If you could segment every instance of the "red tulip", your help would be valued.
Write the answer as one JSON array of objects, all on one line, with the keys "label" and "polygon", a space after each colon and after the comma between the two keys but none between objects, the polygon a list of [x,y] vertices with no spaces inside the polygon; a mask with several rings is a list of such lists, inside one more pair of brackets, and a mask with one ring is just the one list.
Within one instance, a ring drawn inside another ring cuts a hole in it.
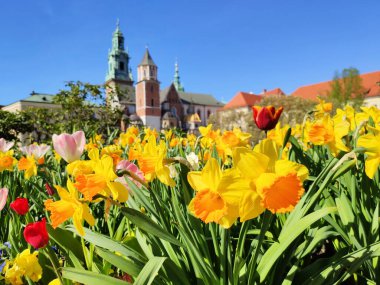
[{"label": "red tulip", "polygon": [[46,220],[44,217],[42,220],[37,222],[31,223],[26,226],[24,230],[24,237],[26,241],[36,249],[42,248],[48,244],[49,238],[46,227]]},{"label": "red tulip", "polygon": [[272,106],[268,106],[262,107],[258,106],[254,106],[252,107],[253,113],[253,118],[256,124],[259,129],[267,131],[273,129],[276,125],[278,121],[283,110],[283,107],[281,107],[276,111],[274,107]]},{"label": "red tulip", "polygon": [[45,188],[48,194],[48,195],[53,196],[55,192],[53,188],[47,183],[45,183]]},{"label": "red tulip", "polygon": [[10,206],[16,213],[20,215],[24,215],[27,213],[28,213],[29,208],[28,199],[19,197],[11,203]]}]

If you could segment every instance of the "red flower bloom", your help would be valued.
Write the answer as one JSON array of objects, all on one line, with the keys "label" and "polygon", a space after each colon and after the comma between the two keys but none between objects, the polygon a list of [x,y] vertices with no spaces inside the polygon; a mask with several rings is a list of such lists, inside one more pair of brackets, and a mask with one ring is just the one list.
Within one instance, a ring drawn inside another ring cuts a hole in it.
[{"label": "red flower bloom", "polygon": [[18,197],[10,204],[10,206],[16,213],[20,215],[24,215],[28,212],[29,208],[28,199],[24,198]]},{"label": "red flower bloom", "polygon": [[283,110],[283,107],[281,107],[276,111],[274,107],[272,106],[268,106],[262,107],[258,106],[254,106],[252,107],[253,113],[253,118],[258,128],[265,131],[273,129],[276,125],[278,121]]},{"label": "red flower bloom", "polygon": [[41,219],[43,220],[37,222],[31,223],[26,226],[24,230],[24,237],[26,241],[30,244],[36,249],[42,248],[48,244],[49,238],[46,227],[46,218]]},{"label": "red flower bloom", "polygon": [[45,183],[45,188],[48,194],[48,195],[53,196],[55,192],[53,188],[47,183]]}]

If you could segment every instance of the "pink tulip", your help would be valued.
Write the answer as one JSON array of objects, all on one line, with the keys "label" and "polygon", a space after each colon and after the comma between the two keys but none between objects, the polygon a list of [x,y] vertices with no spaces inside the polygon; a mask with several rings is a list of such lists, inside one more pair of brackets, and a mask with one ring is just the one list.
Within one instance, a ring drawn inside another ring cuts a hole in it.
[{"label": "pink tulip", "polygon": [[29,156],[35,156],[33,157],[37,160],[44,156],[50,149],[50,146],[43,144],[39,145],[35,144],[32,144],[28,146],[21,147],[21,151],[25,154]]},{"label": "pink tulip", "polygon": [[0,152],[6,152],[13,147],[14,143],[15,142],[7,142],[4,138],[0,138]]},{"label": "pink tulip", "polygon": [[0,191],[0,212],[3,209],[6,203],[7,198],[8,194],[8,189],[6,188],[1,188]]},{"label": "pink tulip", "polygon": [[[127,160],[122,160],[117,164],[116,169],[117,170],[126,170],[131,172],[135,174],[137,177],[141,179],[141,181],[145,181],[145,178],[143,172],[133,163]],[[131,190],[126,182],[124,177],[120,177],[115,180],[116,181],[122,183],[128,190],[131,194],[132,194]],[[141,187],[141,183],[131,178],[132,181],[139,187]]]},{"label": "pink tulip", "polygon": [[54,134],[52,138],[55,151],[67,162],[70,163],[76,160],[79,160],[84,150],[85,145],[86,141],[85,136],[83,131],[78,131],[71,135],[66,133],[58,135]]}]

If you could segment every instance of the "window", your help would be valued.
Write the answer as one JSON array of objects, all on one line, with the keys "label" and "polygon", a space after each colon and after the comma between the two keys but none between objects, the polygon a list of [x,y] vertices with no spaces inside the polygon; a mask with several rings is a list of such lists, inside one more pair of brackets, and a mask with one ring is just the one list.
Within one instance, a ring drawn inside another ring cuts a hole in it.
[{"label": "window", "polygon": [[207,117],[208,119],[211,114],[211,111],[209,109],[207,112]]},{"label": "window", "polygon": [[124,62],[119,62],[119,69],[122,71],[124,71]]},{"label": "window", "polygon": [[197,113],[201,119],[201,110],[199,109],[198,108]]},{"label": "window", "polygon": [[151,105],[153,108],[154,104],[154,99],[151,99]]},{"label": "window", "polygon": [[122,37],[118,37],[119,49],[123,49],[123,38]]},{"label": "window", "polygon": [[173,107],[171,108],[171,112],[176,118],[177,114],[177,111],[175,107]]}]

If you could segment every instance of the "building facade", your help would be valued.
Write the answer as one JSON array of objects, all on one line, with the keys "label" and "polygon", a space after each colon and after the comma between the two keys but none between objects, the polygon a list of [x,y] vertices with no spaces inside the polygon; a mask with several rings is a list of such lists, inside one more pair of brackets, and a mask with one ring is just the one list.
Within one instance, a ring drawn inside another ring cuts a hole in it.
[{"label": "building facade", "polygon": [[[364,98],[364,104],[368,106],[375,106],[380,108],[380,71],[376,71],[370,73],[360,74],[361,84],[363,88]],[[318,97],[324,97],[328,95],[331,89],[332,81],[327,81],[319,83],[304,86],[297,88],[291,95],[305,99],[314,100],[316,101]]]},{"label": "building facade", "polygon": [[[157,129],[175,127],[181,128],[186,130],[202,125],[206,125],[208,118],[224,105],[213,96],[209,94],[186,92],[180,80],[179,69],[177,61],[174,67],[174,78],[171,85],[163,89],[160,88],[160,83],[158,79],[158,68],[147,48],[140,63],[137,67],[137,81],[135,85],[133,79],[131,70],[129,63],[130,56],[124,46],[124,37],[118,25],[112,37],[112,48],[109,52],[108,61],[108,69],[106,77],[106,92],[108,102],[115,108],[123,109],[124,115],[129,117],[130,121],[141,121],[143,125],[153,127]],[[193,118],[197,118],[196,123]]]}]

